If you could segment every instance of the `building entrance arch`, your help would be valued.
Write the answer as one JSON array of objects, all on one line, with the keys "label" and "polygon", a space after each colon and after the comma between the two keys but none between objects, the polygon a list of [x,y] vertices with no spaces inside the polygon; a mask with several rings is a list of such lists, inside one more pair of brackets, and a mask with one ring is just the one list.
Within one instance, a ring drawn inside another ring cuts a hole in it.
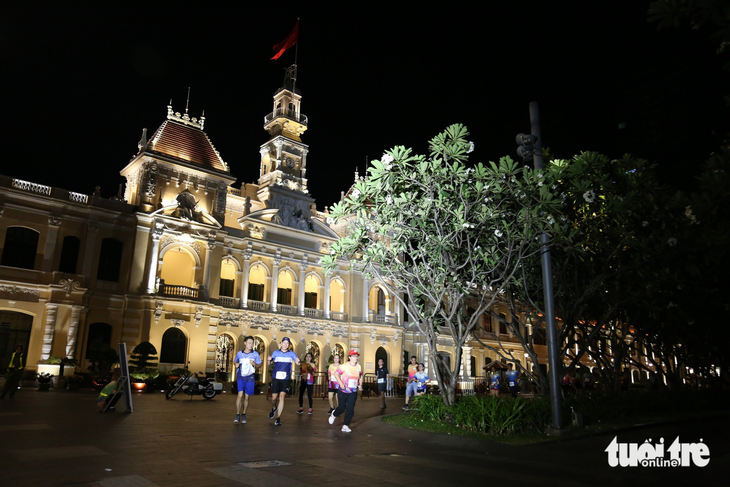
[{"label": "building entrance arch", "polygon": [[33,316],[25,313],[15,311],[3,310],[0,313],[0,373],[4,373],[7,369],[8,364],[11,356],[15,351],[18,345],[22,345],[26,358],[33,322]]}]

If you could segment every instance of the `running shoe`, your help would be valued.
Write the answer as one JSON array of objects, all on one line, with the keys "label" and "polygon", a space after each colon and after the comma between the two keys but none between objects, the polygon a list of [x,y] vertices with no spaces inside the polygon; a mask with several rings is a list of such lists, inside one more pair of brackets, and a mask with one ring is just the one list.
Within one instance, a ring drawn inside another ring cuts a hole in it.
[{"label": "running shoe", "polygon": [[246,414],[242,414],[241,417],[241,421],[239,421],[243,424],[246,424],[247,423]]},{"label": "running shoe", "polygon": [[297,414],[303,414],[303,409],[300,407],[297,412]]},{"label": "running shoe", "polygon": [[275,422],[275,426],[281,426],[281,421],[278,417]]},{"label": "running shoe", "polygon": [[410,409],[409,408],[408,404],[407,404],[401,409],[406,410]]},{"label": "running shoe", "polygon": [[240,416],[238,413],[235,417],[235,420],[234,418],[233,423],[239,423],[240,417]]},{"label": "running shoe", "polygon": [[273,408],[268,415],[269,419],[274,419],[277,409],[278,408]]},{"label": "running shoe", "polygon": [[334,412],[332,412],[329,417],[328,420],[328,421],[330,425],[334,424],[335,420]]},{"label": "running shoe", "polygon": [[308,414],[311,415],[313,414],[313,409],[311,408],[308,409]]},{"label": "running shoe", "polygon": [[351,432],[351,430],[347,425],[343,425],[341,431],[349,433]]},{"label": "running shoe", "polygon": [[329,409],[327,414],[330,415],[335,409],[333,408],[331,408]]}]

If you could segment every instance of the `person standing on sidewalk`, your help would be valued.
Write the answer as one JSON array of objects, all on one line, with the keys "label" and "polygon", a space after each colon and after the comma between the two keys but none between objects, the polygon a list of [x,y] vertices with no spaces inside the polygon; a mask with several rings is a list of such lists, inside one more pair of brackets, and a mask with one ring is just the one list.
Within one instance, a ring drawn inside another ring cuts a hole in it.
[{"label": "person standing on sidewalk", "polygon": [[418,364],[418,369],[414,377],[417,384],[417,396],[425,395],[427,388],[427,384],[429,377],[425,372],[425,367],[423,363]]},{"label": "person standing on sidewalk", "polygon": [[237,382],[238,392],[236,402],[236,415],[233,423],[238,423],[247,424],[246,415],[249,403],[249,397],[254,394],[255,386],[255,374],[256,368],[260,367],[262,363],[261,358],[257,351],[253,351],[254,339],[252,336],[247,336],[244,340],[244,350],[237,353],[234,360],[235,374]]},{"label": "person standing on sidewalk", "polygon": [[330,425],[334,424],[335,418],[339,416],[346,411],[344,422],[341,430],[348,433],[351,432],[350,425],[354,413],[354,409],[358,391],[362,391],[362,372],[361,367],[358,363],[359,353],[353,349],[349,353],[349,361],[338,368],[335,377],[339,385],[338,396],[338,407],[330,415],[328,420]]},{"label": "person standing on sidewalk", "polygon": [[313,363],[314,359],[312,354],[308,352],[300,366],[300,374],[299,405],[298,414],[303,414],[303,397],[305,389],[307,390],[309,407],[308,412],[309,415],[313,414],[313,403],[312,399],[314,380],[314,375],[316,371],[316,367]]},{"label": "person standing on sidewalk", "polygon": [[289,337],[284,337],[280,343],[280,349],[273,352],[268,359],[268,365],[273,364],[271,392],[272,392],[272,409],[269,414],[269,419],[276,417],[275,426],[281,426],[280,418],[284,408],[284,403],[285,397],[289,390],[292,367],[292,363],[301,364],[298,356],[292,351],[288,350],[290,343]]},{"label": "person standing on sidewalk", "polygon": [[387,368],[384,364],[384,361],[381,357],[378,361],[378,368],[376,369],[377,379],[377,384],[378,392],[380,396],[382,403],[380,407],[382,409],[386,409],[385,394],[387,389],[389,373]]},{"label": "person standing on sidewalk", "polygon": [[338,404],[337,392],[339,388],[339,385],[334,375],[340,366],[340,357],[336,352],[333,356],[333,364],[330,364],[328,368],[328,396],[330,407],[328,414],[329,415],[334,411]]},{"label": "person standing on sidewalk", "polygon": [[409,410],[409,401],[411,396],[415,396],[417,393],[417,383],[415,380],[415,375],[418,371],[417,360],[417,356],[411,356],[410,360],[411,364],[408,366],[407,371],[408,377],[406,389],[405,404],[402,410]]},{"label": "person standing on sidewalk", "polygon": [[11,399],[13,398],[18,389],[18,385],[21,379],[25,365],[25,358],[22,345],[17,345],[15,352],[11,355],[6,374],[6,381],[2,391],[0,394],[0,399],[3,399],[7,393]]},{"label": "person standing on sidewalk", "polygon": [[513,363],[508,363],[508,369],[506,374],[509,387],[510,393],[513,398],[516,398],[519,391],[519,380],[520,372],[513,369]]}]

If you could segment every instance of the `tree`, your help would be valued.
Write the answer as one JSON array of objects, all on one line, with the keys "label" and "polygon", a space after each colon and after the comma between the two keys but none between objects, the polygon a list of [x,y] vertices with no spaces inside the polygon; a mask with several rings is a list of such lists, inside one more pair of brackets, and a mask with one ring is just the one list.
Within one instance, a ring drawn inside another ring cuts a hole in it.
[{"label": "tree", "polygon": [[[539,251],[539,233],[553,230],[559,215],[560,199],[553,195],[551,173],[527,170],[506,156],[497,163],[466,165],[475,145],[468,141],[467,128],[456,123],[429,141],[429,155],[419,155],[400,145],[386,152],[380,160],[373,161],[366,178],[356,182],[344,200],[331,208],[332,217],[337,221],[346,221],[346,234],[332,246],[331,255],[324,258],[323,263],[328,273],[347,262],[366,276],[379,279],[392,295],[406,307],[417,328],[426,338],[429,360],[447,405],[453,404],[460,368],[462,349],[482,315],[500,299],[504,291],[519,275],[524,262]],[[438,350],[438,338],[443,335],[452,337],[455,350],[453,369],[445,367]]]},{"label": "tree", "polygon": [[153,344],[147,341],[138,344],[133,350],[128,364],[133,367],[129,375],[134,378],[142,381],[158,377],[159,373],[157,367],[157,351]]}]

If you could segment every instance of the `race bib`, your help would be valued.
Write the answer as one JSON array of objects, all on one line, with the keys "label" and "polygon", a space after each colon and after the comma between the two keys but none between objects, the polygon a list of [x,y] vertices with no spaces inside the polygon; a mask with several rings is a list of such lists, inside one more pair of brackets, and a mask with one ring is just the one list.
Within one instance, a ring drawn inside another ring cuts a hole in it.
[{"label": "race bib", "polygon": [[241,375],[243,376],[247,376],[252,374],[253,372],[253,367],[251,364],[249,359],[240,359],[240,367]]},{"label": "race bib", "polygon": [[516,386],[515,385],[515,383],[511,381],[510,380],[509,385],[512,387]]},{"label": "race bib", "polygon": [[307,381],[312,381],[312,376],[311,374],[307,374]]},{"label": "race bib", "polygon": [[358,379],[349,379],[348,382],[348,388],[350,389],[354,389],[357,387],[358,383]]},{"label": "race bib", "polygon": [[287,374],[286,371],[277,371],[275,377],[278,380],[284,380],[287,378]]},{"label": "race bib", "polygon": [[383,378],[378,378],[378,383],[384,383],[385,381],[385,379]]}]

